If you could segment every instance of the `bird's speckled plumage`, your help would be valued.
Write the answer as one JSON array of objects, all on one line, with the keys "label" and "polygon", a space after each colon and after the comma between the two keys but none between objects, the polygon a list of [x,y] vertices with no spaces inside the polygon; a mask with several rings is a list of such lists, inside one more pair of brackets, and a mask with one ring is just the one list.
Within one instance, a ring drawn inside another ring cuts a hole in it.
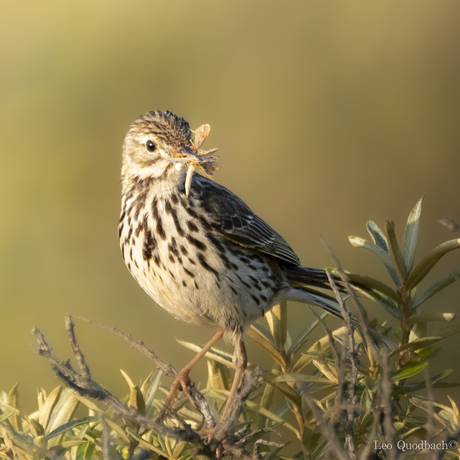
[{"label": "bird's speckled plumage", "polygon": [[[169,112],[154,111],[143,115],[133,123],[124,141],[122,179],[122,212],[119,226],[120,246],[126,266],[144,290],[160,305],[175,317],[194,324],[221,327],[234,342],[242,333],[246,324],[261,316],[281,300],[292,299],[319,306],[341,317],[336,301],[312,287],[328,287],[325,271],[302,267],[296,254],[283,238],[250,210],[246,204],[229,190],[199,175],[194,176],[189,198],[185,196],[185,167],[175,162],[173,150],[183,149],[191,154],[191,134],[188,122]],[[148,141],[155,143],[155,151],[150,151],[146,146]]]}]

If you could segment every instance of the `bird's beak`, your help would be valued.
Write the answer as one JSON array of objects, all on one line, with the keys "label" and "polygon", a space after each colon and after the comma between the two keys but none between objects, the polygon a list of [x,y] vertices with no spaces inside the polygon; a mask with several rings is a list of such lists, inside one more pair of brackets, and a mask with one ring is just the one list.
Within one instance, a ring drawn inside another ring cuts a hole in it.
[{"label": "bird's beak", "polygon": [[180,147],[178,148],[170,150],[171,154],[170,160],[174,162],[181,163],[185,163],[189,161],[198,161],[198,158],[196,154],[193,150],[193,146],[192,148],[184,147]]}]

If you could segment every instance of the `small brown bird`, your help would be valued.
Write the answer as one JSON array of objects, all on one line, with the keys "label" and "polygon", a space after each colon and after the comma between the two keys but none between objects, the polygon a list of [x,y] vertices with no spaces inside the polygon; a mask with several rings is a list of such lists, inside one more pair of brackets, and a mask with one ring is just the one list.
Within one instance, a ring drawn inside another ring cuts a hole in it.
[{"label": "small brown bird", "polygon": [[165,405],[170,406],[180,385],[185,389],[191,367],[224,335],[235,345],[234,360],[236,370],[233,383],[223,416],[226,414],[241,381],[247,362],[243,333],[248,324],[261,317],[275,305],[284,300],[293,300],[317,306],[338,317],[343,317],[336,300],[314,288],[330,288],[325,270],[302,267],[297,256],[287,242],[260,218],[239,198],[227,189],[200,175],[195,176],[187,199],[185,186],[187,168],[181,158],[193,158],[196,154],[189,125],[185,120],[168,111],[152,111],[141,116],[132,125],[124,141],[122,175],[122,206],[119,228],[120,245],[124,261],[134,278],[153,300],[175,317],[193,324],[218,327],[217,333],[196,357],[177,375]]}]

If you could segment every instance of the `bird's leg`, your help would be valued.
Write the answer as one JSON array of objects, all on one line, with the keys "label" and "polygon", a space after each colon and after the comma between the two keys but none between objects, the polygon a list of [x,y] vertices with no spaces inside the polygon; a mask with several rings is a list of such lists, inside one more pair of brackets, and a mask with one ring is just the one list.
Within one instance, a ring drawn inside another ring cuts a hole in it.
[{"label": "bird's leg", "polygon": [[247,353],[242,335],[241,334],[235,345],[233,360],[235,367],[235,373],[229,395],[219,422],[215,427],[205,431],[205,433],[209,441],[210,441],[221,428],[222,424],[225,423],[227,417],[234,403],[234,398],[241,383],[247,366]]},{"label": "bird's leg", "polygon": [[187,387],[190,383],[189,374],[191,370],[195,365],[209,350],[216,342],[222,338],[224,330],[219,328],[216,333],[211,339],[195,357],[182,369],[177,374],[170,388],[170,391],[160,414],[160,420],[164,421],[168,412],[171,407],[179,387],[181,387],[183,392],[187,392]]},{"label": "bird's leg", "polygon": [[228,398],[223,412],[220,420],[225,420],[228,413],[233,404],[233,400],[235,396],[243,378],[245,371],[247,367],[247,355],[245,346],[244,341],[241,335],[235,346],[235,350],[233,359],[235,366],[235,373],[234,377]]}]

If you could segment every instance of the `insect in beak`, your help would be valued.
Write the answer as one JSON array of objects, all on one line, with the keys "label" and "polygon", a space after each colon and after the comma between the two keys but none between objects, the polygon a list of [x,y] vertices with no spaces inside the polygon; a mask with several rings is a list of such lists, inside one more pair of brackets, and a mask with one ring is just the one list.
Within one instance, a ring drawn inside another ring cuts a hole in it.
[{"label": "insect in beak", "polygon": [[187,166],[187,170],[185,182],[185,189],[186,197],[188,198],[195,169],[199,169],[200,173],[209,179],[214,173],[214,171],[218,169],[217,162],[218,157],[213,155],[218,149],[213,149],[208,151],[204,151],[200,149],[201,146],[210,132],[210,125],[201,125],[194,133],[193,145],[190,147],[185,147],[175,150],[171,150],[171,153],[176,157],[169,160],[179,165]]}]

